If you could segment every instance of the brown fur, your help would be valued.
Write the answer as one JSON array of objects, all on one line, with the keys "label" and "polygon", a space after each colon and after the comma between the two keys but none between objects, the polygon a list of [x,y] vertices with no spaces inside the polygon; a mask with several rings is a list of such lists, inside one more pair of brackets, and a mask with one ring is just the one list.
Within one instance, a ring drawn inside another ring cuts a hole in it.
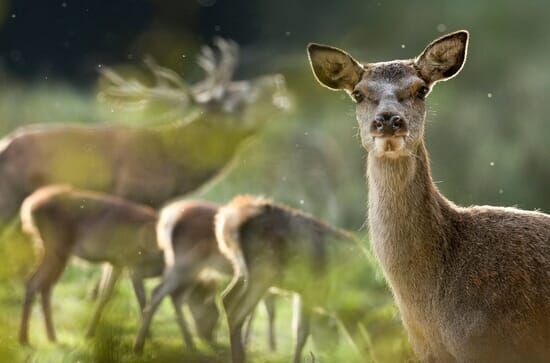
[{"label": "brown fur", "polygon": [[[542,213],[522,211],[517,209],[484,206],[467,208],[458,207],[441,195],[432,181],[427,152],[423,142],[425,111],[423,98],[402,97],[413,93],[407,84],[431,87],[438,81],[452,78],[462,69],[466,56],[468,34],[463,31],[450,34],[434,41],[414,60],[367,64],[361,80],[356,84],[340,88],[359,90],[376,101],[357,102],[357,117],[361,130],[362,143],[369,153],[367,171],[369,190],[369,222],[372,245],[394,294],[412,345],[418,357],[425,362],[546,362],[550,354],[550,216]],[[370,124],[376,114],[387,111],[400,115],[406,122],[409,130],[397,153],[388,153],[378,149],[377,136],[370,132]],[[371,78],[372,70],[397,63],[409,67],[408,75],[382,80]]]},{"label": "brown fur", "polygon": [[[215,279],[206,280],[201,278],[201,272],[207,269],[212,269],[223,272],[230,270],[229,262],[223,258],[217,249],[213,228],[214,216],[219,207],[213,203],[202,201],[178,201],[168,205],[161,210],[156,230],[158,242],[164,253],[166,266],[162,280],[154,290],[149,304],[144,309],[142,322],[133,348],[138,352],[142,351],[148,331],[154,315],[165,296],[183,296],[187,293],[193,292],[191,299],[191,310],[200,315],[194,315],[197,328],[200,336],[208,341],[212,340],[214,328],[218,320],[218,311],[214,298],[218,284]],[[189,349],[193,347],[193,340],[188,337],[185,341]],[[183,328],[182,333],[184,337],[188,335],[187,328]]]},{"label": "brown fur", "polygon": [[260,197],[254,197],[246,195],[236,197],[227,205],[220,209],[216,217],[215,231],[219,249],[233,265],[233,270],[236,278],[248,279],[248,273],[245,260],[240,247],[239,240],[239,234],[240,226],[247,220],[261,213],[263,207],[268,201]]},{"label": "brown fur", "polygon": [[[256,304],[270,287],[276,287],[298,293],[302,302],[298,317],[294,357],[294,362],[300,362],[302,349],[309,335],[310,317],[315,307],[323,307],[335,313],[352,332],[352,337],[357,325],[357,315],[348,321],[340,314],[337,289],[341,288],[340,281],[336,284],[337,276],[358,266],[364,266],[365,255],[356,241],[347,233],[334,228],[301,212],[272,202],[264,198],[240,196],[222,208],[216,217],[216,234],[221,251],[231,260],[235,269],[233,281],[224,293],[223,303],[226,310],[230,331],[233,363],[242,362],[246,359],[241,339],[242,325]],[[354,282],[347,281],[342,284],[353,288]]]},{"label": "brown fur", "polygon": [[[106,262],[100,289],[100,299],[87,335],[93,335],[102,310],[110,296],[121,269],[129,267],[134,288],[141,310],[145,308],[144,278],[161,276],[166,271],[174,272],[174,263],[164,264],[167,253],[179,257],[175,262],[182,266],[191,261],[197,266],[226,266],[226,271],[230,270],[229,264],[219,253],[213,235],[213,219],[218,207],[204,202],[179,202],[188,206],[179,218],[180,224],[170,230],[170,239],[167,245],[160,233],[158,243],[155,233],[155,224],[160,232],[167,219],[161,217],[157,223],[157,213],[149,207],[130,202],[117,197],[89,191],[77,190],[65,185],[55,185],[41,188],[26,198],[21,209],[21,219],[24,232],[33,239],[40,253],[39,264],[27,283],[27,288],[21,330],[21,342],[26,343],[30,307],[36,291],[49,294],[70,256],[76,256],[91,262]],[[212,297],[217,289],[217,284],[210,280],[197,278],[191,271],[178,270],[182,280],[191,279],[194,283],[191,291],[174,291],[171,295],[179,325],[186,345],[193,346],[193,341],[180,308],[183,301],[183,292],[189,292],[186,302],[189,306],[201,337],[208,339],[212,337],[213,330],[218,319],[218,311]],[[51,338],[55,338],[52,325],[47,327]],[[51,316],[46,314],[45,318],[51,325]]]},{"label": "brown fur", "polygon": [[[369,159],[369,222],[374,251],[380,260],[393,291],[414,349],[423,361],[477,361],[541,362],[546,360],[550,351],[550,287],[547,282],[550,266],[550,217],[541,213],[520,211],[512,208],[481,207],[465,208],[456,207],[439,194],[430,177],[427,156],[423,144],[414,158],[395,161]],[[408,174],[396,187],[395,180],[401,174]],[[402,223],[398,221],[414,221],[414,223]]]},{"label": "brown fur", "polygon": [[37,292],[42,293],[42,303],[49,340],[55,340],[55,333],[50,311],[50,298],[52,289],[62,273],[70,256],[76,256],[88,261],[98,263],[106,262],[113,266],[113,270],[105,277],[107,285],[95,312],[88,334],[93,334],[103,308],[107,301],[121,269],[127,267],[132,270],[132,279],[138,300],[143,307],[145,301],[142,278],[161,275],[163,268],[162,252],[157,246],[154,229],[157,218],[156,212],[151,208],[126,201],[120,198],[93,192],[76,190],[68,186],[48,186],[38,190],[26,198],[21,209],[22,230],[33,239],[40,254],[38,264],[27,281],[20,332],[20,341],[24,344],[28,343],[28,323],[30,311],[34,297]]},{"label": "brown fur", "polygon": [[75,126],[61,125],[46,127],[26,127],[16,131],[3,140],[4,146],[0,151],[0,217],[5,221],[12,217],[24,198],[39,187],[52,184],[69,184],[79,188],[113,194],[136,202],[158,207],[171,198],[185,194],[197,188],[218,173],[229,163],[241,142],[252,134],[251,130],[224,124],[223,119],[205,115],[206,119],[213,117],[212,124],[201,118],[191,123],[156,129],[142,129],[119,126]]},{"label": "brown fur", "polygon": [[[195,319],[198,332],[200,336],[208,341],[213,341],[213,332],[218,320],[219,314],[215,299],[221,277],[230,275],[232,271],[230,262],[219,250],[214,231],[214,218],[219,209],[218,205],[207,201],[191,200],[172,202],[161,210],[157,227],[157,239],[164,252],[166,267],[161,283],[155,288],[150,302],[144,310],[143,319],[134,347],[137,352],[142,351],[150,324],[157,309],[165,296],[177,294],[179,296],[192,292],[188,300]],[[270,343],[274,341],[274,332],[273,319],[270,319],[269,334]],[[273,314],[272,308],[268,313]]]}]

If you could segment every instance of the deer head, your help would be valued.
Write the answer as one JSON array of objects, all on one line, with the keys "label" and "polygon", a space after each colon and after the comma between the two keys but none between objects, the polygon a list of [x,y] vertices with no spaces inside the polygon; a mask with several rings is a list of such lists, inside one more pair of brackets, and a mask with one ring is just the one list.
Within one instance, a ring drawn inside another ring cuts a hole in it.
[{"label": "deer head", "polygon": [[145,63],[155,79],[155,86],[148,86],[134,79],[126,79],[108,67],[101,72],[108,83],[100,93],[100,99],[105,99],[128,108],[140,108],[154,102],[170,103],[175,116],[183,110],[198,109],[209,116],[201,118],[205,122],[224,123],[228,126],[250,129],[255,129],[271,118],[277,110],[288,110],[289,104],[283,76],[276,74],[263,76],[249,80],[234,81],[233,78],[238,62],[239,49],[237,44],[231,41],[218,38],[214,42],[216,49],[206,46],[202,47],[202,52],[197,58],[197,62],[205,73],[205,78],[194,84],[190,84],[174,71],[160,66],[151,58],[146,58]]},{"label": "deer head", "polygon": [[206,46],[202,48],[202,53],[198,58],[198,63],[206,73],[206,78],[192,87],[193,98],[205,107],[212,111],[235,115],[239,118],[236,122],[241,125],[253,128],[259,121],[270,118],[269,114],[275,110],[288,108],[288,100],[286,95],[284,78],[280,75],[267,75],[244,81],[234,81],[233,77],[238,61],[238,45],[234,42],[218,38],[214,42],[218,50],[219,58],[212,48]]},{"label": "deer head", "polygon": [[333,47],[312,43],[307,47],[311,67],[318,81],[324,86],[332,90],[345,90],[356,103],[356,117],[359,124],[362,146],[377,157],[393,159],[411,155],[423,141],[424,123],[426,112],[425,100],[432,88],[437,82],[451,79],[459,73],[465,63],[469,33],[462,30],[444,36],[433,41],[414,59],[361,64],[345,51]]}]

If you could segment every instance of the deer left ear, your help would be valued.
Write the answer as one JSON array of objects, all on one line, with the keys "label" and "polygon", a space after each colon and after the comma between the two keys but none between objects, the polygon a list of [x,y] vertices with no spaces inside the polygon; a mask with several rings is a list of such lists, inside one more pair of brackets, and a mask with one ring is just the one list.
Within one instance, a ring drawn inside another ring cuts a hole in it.
[{"label": "deer left ear", "polygon": [[430,84],[440,81],[447,80],[458,74],[464,65],[466,58],[469,35],[468,31],[462,30],[444,36],[435,40],[428,45],[425,49],[415,60],[415,64],[419,71],[421,77]]},{"label": "deer left ear", "polygon": [[325,45],[310,43],[307,48],[310,65],[315,76],[320,83],[331,90],[346,90],[350,93],[360,80],[363,72],[363,66],[346,52],[337,48]]}]

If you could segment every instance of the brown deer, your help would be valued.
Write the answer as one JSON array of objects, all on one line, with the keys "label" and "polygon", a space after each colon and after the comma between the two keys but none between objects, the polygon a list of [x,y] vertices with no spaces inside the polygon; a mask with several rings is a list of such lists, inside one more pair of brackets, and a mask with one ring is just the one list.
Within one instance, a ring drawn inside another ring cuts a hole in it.
[{"label": "brown deer", "polygon": [[362,353],[368,355],[366,342],[361,340],[358,323],[363,315],[365,309],[362,303],[359,310],[352,311],[345,301],[350,291],[363,291],[370,286],[363,277],[372,271],[367,268],[365,251],[351,235],[328,225],[301,212],[259,197],[239,196],[222,208],[216,216],[216,235],[220,251],[232,262],[234,274],[232,281],[223,294],[223,304],[227,315],[233,363],[245,362],[245,353],[242,337],[243,324],[258,302],[272,286],[297,293],[300,298],[300,309],[295,312],[298,317],[295,327],[295,345],[293,359],[295,363],[300,362],[302,350],[309,336],[311,317],[316,308],[322,307],[340,320]]},{"label": "brown deer", "polygon": [[[33,239],[40,256],[36,268],[27,280],[19,338],[22,344],[28,344],[28,325],[33,301],[36,293],[40,293],[47,334],[51,342],[56,340],[55,332],[51,315],[50,300],[53,287],[61,275],[70,257],[75,256],[93,263],[108,263],[111,267],[103,277],[98,302],[88,332],[88,336],[93,335],[103,310],[123,269],[129,269],[135,293],[141,309],[145,306],[144,278],[160,276],[164,269],[163,251],[158,246],[155,234],[157,215],[153,209],[113,196],[88,191],[76,190],[69,186],[58,185],[42,187],[26,198],[21,209],[21,219],[24,232]],[[172,297],[179,325],[187,345],[192,347],[192,340],[180,310],[182,296],[173,293]],[[209,286],[198,286],[203,289]]]},{"label": "brown deer", "polygon": [[220,39],[216,42],[222,56],[218,59],[212,49],[206,47],[198,62],[207,72],[206,80],[190,85],[173,72],[149,62],[158,84],[151,88],[133,80],[126,80],[109,69],[104,73],[110,84],[103,92],[103,97],[127,105],[140,104],[144,102],[165,101],[173,103],[176,110],[193,110],[186,118],[171,125],[146,128],[119,126],[49,125],[27,126],[15,131],[0,141],[0,224],[5,226],[15,216],[23,199],[38,187],[53,184],[69,184],[78,188],[108,193],[157,208],[170,199],[191,192],[209,181],[228,165],[244,140],[257,133],[260,127],[274,115],[274,111],[287,105],[284,89],[284,79],[278,75],[264,76],[248,81],[232,81],[237,59],[237,45]]},{"label": "brown deer", "polygon": [[[230,276],[232,272],[230,261],[220,253],[214,232],[214,218],[219,209],[219,205],[206,201],[192,200],[183,200],[171,203],[161,210],[156,232],[159,245],[164,250],[165,264],[165,270],[161,283],[154,289],[150,302],[144,310],[142,323],[135,342],[134,349],[138,352],[142,352],[147,333],[153,317],[164,297],[173,294],[183,295],[198,288],[202,294],[192,294],[190,308],[197,323],[196,327],[199,335],[209,343],[213,338],[212,334],[219,318],[219,313],[215,300],[221,277]],[[273,303],[274,296],[268,295],[265,300],[268,317],[268,335],[270,347],[274,351],[275,345],[274,319],[275,309]]]},{"label": "brown deer", "polygon": [[429,160],[423,138],[426,112],[425,99],[437,82],[447,80],[457,75],[465,63],[469,35],[467,31],[458,31],[434,40],[414,59],[362,64],[343,51],[329,46],[314,44],[308,46],[309,59],[316,79],[331,90],[345,90],[356,103],[356,112],[362,144],[368,153],[367,173],[369,198],[368,217],[372,246],[391,287],[412,346],[419,359],[424,362],[547,362],[550,356],[550,215],[511,208],[483,206],[465,208],[457,206],[441,195],[431,178]]}]

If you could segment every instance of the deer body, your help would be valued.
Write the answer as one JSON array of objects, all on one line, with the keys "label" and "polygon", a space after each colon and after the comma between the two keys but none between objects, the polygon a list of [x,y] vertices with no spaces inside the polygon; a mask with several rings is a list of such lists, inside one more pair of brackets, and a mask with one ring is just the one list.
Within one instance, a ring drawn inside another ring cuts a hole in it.
[{"label": "deer body", "polygon": [[[214,230],[214,218],[220,206],[211,202],[196,200],[183,200],[174,202],[161,209],[156,231],[158,242],[164,253],[165,263],[165,269],[162,280],[154,290],[150,301],[144,310],[143,319],[134,347],[137,352],[142,351],[147,333],[153,317],[164,297],[176,293],[182,296],[192,291],[190,308],[193,313],[196,323],[196,327],[200,337],[209,342],[213,341],[213,332],[219,318],[219,313],[215,299],[222,277],[230,276],[232,272],[230,261],[219,251]],[[275,350],[274,315],[273,297],[269,296],[266,305],[269,318],[268,323],[268,336],[271,348]]]},{"label": "deer body", "polygon": [[[175,294],[184,295],[190,291],[201,282],[200,273],[209,268],[222,272],[229,269],[229,265],[216,248],[213,231],[213,219],[218,207],[212,203],[200,201],[178,201],[168,205],[161,210],[156,232],[159,245],[163,249],[165,258],[165,270],[162,280],[152,293],[151,300],[144,310],[143,319],[134,346],[136,351],[142,351],[148,331],[154,315],[164,297]],[[217,288],[217,282],[211,278],[205,288],[201,290],[203,298],[201,302],[204,321],[197,325],[200,335],[207,340],[211,341],[213,331],[218,319],[218,312],[214,298]]]},{"label": "deer body", "polygon": [[369,196],[368,220],[373,249],[381,264],[392,290],[414,350],[420,360],[426,362],[546,362],[550,354],[550,215],[507,208],[482,206],[466,208],[458,207],[441,195],[432,181],[426,148],[423,142],[425,113],[424,99],[436,82],[452,78],[460,71],[466,58],[468,32],[460,31],[434,40],[416,59],[378,63],[360,64],[348,54],[335,48],[314,44],[309,47],[310,60],[317,79],[328,88],[346,90],[357,103],[357,115],[363,147],[368,151],[367,173]]},{"label": "deer body", "polygon": [[[420,145],[418,157],[405,161],[380,161],[369,158],[369,223],[374,251],[384,267],[385,274],[391,286],[415,350],[425,361],[544,361],[549,355],[550,323],[550,287],[548,281],[550,270],[550,218],[542,213],[521,211],[510,208],[483,207],[461,208],[455,206],[440,195],[431,180],[424,147]],[[390,189],[388,177],[395,181],[405,169],[409,175],[398,188]],[[415,221],[409,224],[397,222],[403,220]]]},{"label": "deer body", "polygon": [[[48,336],[51,341],[56,339],[49,304],[52,289],[62,273],[70,257],[75,256],[92,263],[103,263],[104,267],[99,292],[99,299],[87,335],[92,336],[106,304],[123,269],[129,269],[134,290],[141,310],[145,308],[146,299],[143,279],[162,276],[165,270],[165,252],[157,242],[155,231],[157,224],[157,213],[149,207],[131,202],[115,196],[75,189],[69,186],[55,185],[40,188],[25,199],[21,211],[23,231],[33,239],[41,255],[38,265],[27,281],[20,333],[20,341],[24,344],[28,343],[28,323],[34,295],[38,292],[42,294],[42,301]],[[189,329],[181,311],[181,306],[184,301],[188,304],[202,336],[211,336],[217,320],[217,310],[213,301],[206,299],[212,296],[217,286],[210,281],[196,279],[192,290],[184,297],[184,291],[172,291],[171,296],[176,315],[176,319],[186,345],[192,348],[194,344]]]},{"label": "deer body", "polygon": [[143,278],[159,276],[163,269],[163,255],[156,243],[154,231],[156,220],[156,212],[151,208],[128,202],[119,198],[92,192],[78,191],[66,186],[49,186],[37,190],[25,200],[21,209],[21,219],[24,232],[33,238],[40,255],[38,265],[27,281],[20,333],[20,341],[24,344],[28,343],[28,320],[34,296],[37,292],[41,293],[45,320],[49,339],[56,340],[49,304],[52,288],[61,275],[70,257],[74,255],[90,262],[107,263],[113,266],[112,276],[107,276],[106,286],[96,310],[88,334],[92,335],[104,306],[122,269],[129,267],[140,306],[144,304]]},{"label": "deer body", "polygon": [[68,183],[78,188],[114,194],[136,202],[158,207],[171,198],[188,193],[211,179],[225,167],[233,157],[239,144],[252,133],[236,131],[219,126],[212,128],[204,125],[202,120],[197,120],[185,126],[176,125],[157,129],[142,129],[112,126],[102,126],[98,127],[61,125],[52,127],[34,127],[24,128],[5,138],[5,146],[0,152],[0,197],[1,215],[7,219],[13,215],[24,198],[37,188],[48,184]]},{"label": "deer body", "polygon": [[[300,309],[296,312],[296,338],[293,362],[301,362],[301,353],[310,333],[311,316],[316,308],[323,308],[340,319],[352,337],[356,338],[357,324],[362,315],[347,311],[346,315],[339,314],[343,305],[345,292],[354,291],[365,288],[365,282],[354,279],[357,275],[364,276],[366,255],[351,236],[300,212],[259,198],[240,196],[222,208],[216,217],[216,234],[221,251],[233,263],[234,275],[233,280],[224,293],[223,301],[227,316],[230,334],[233,363],[245,362],[245,353],[241,337],[241,332],[245,319],[270,287],[275,287],[294,292],[300,296]],[[364,344],[354,341],[363,349]],[[357,273],[358,267],[363,273]]]}]

